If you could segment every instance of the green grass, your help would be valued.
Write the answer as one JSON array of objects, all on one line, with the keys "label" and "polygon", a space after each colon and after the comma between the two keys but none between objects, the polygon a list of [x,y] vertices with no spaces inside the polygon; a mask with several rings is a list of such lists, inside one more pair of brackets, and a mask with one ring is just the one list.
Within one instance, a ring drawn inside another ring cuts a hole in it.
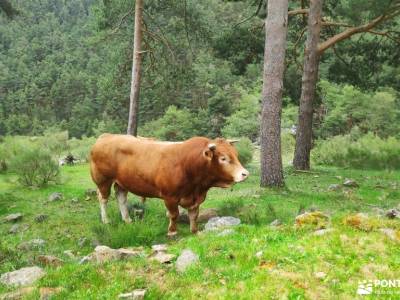
[{"label": "green grass", "polygon": [[[300,173],[287,168],[285,172],[286,185],[284,189],[262,189],[258,187],[259,172],[254,163],[250,168],[252,175],[246,182],[234,186],[231,190],[217,189],[211,190],[203,207],[217,208],[221,215],[239,216],[243,224],[235,229],[235,233],[225,236],[209,233],[191,234],[187,224],[179,224],[179,237],[175,240],[166,240],[167,222],[164,205],[159,199],[149,199],[145,205],[145,217],[128,225],[122,223],[115,199],[109,202],[109,214],[112,224],[104,225],[100,223],[97,199],[86,199],[84,195],[86,189],[94,187],[89,175],[88,164],[62,168],[62,183],[39,189],[30,189],[19,186],[14,175],[0,174],[0,217],[15,212],[22,212],[24,216],[20,224],[29,224],[29,228],[24,232],[13,235],[7,233],[12,224],[0,223],[1,244],[0,251],[0,273],[37,263],[37,255],[44,254],[55,255],[65,260],[65,265],[59,268],[45,267],[47,275],[37,283],[36,287],[63,287],[63,291],[53,299],[116,299],[118,294],[138,288],[147,288],[147,299],[355,299],[358,281],[369,279],[400,279],[400,245],[390,240],[376,229],[369,232],[361,231],[343,224],[344,217],[353,212],[371,212],[376,206],[385,209],[397,206],[400,201],[400,171],[377,171],[328,168],[317,168],[309,173]],[[178,255],[185,248],[190,248],[200,256],[200,262],[183,274],[177,273],[172,265],[160,265],[143,257],[98,266],[93,264],[81,265],[65,256],[63,252],[68,249],[80,256],[90,253],[93,249],[92,243],[96,240],[113,248],[143,245],[149,254],[151,244],[168,242],[171,252]],[[313,208],[320,210],[330,215],[334,231],[322,237],[312,235],[313,228],[297,229],[293,226],[295,217],[300,209],[308,210]],[[34,238],[42,238],[47,242],[42,249],[23,251],[17,249],[18,244]],[[328,191],[329,184],[343,183],[345,178],[351,178],[359,182],[360,188]],[[373,218],[379,226],[400,229],[400,221]],[[63,193],[64,198],[61,202],[47,203],[48,196],[55,191]],[[277,217],[285,224],[277,229],[267,225]],[[46,214],[50,217],[42,223],[34,223],[34,217],[39,214]],[[315,272],[323,272],[328,275],[322,280],[315,277]],[[89,241],[81,247],[77,241],[84,236]],[[38,299],[38,289],[26,299]],[[0,285],[0,294],[13,289]],[[129,202],[137,202],[138,198],[130,195]],[[254,255],[259,251],[264,251],[260,259]],[[387,299],[396,299],[396,295],[387,295]],[[400,287],[392,290],[396,292],[400,293]]]}]

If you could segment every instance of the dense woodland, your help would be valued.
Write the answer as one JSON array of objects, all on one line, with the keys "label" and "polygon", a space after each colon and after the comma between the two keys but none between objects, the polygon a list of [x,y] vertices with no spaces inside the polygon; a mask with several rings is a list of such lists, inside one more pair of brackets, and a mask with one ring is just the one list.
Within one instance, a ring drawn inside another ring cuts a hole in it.
[{"label": "dense woodland", "polygon": [[[11,1],[16,14],[9,17],[2,11],[0,18],[0,135],[37,135],[49,130],[67,130],[72,137],[92,136],[100,132],[125,132],[127,123],[132,57],[134,1],[58,0],[37,0],[33,1]],[[264,41],[265,4],[257,1],[160,1],[144,0],[143,69],[139,114],[139,133],[171,140],[182,139],[196,134],[211,136],[248,136],[254,141],[258,140],[260,103]],[[318,138],[324,138],[357,130],[363,133],[370,131],[382,137],[400,134],[400,86],[399,17],[394,17],[375,28],[373,32],[357,34],[336,44],[325,51],[320,60],[320,79],[315,106],[314,135]],[[285,64],[283,126],[288,129],[295,123],[301,88],[302,65],[307,18],[303,14],[289,14],[288,45]],[[327,22],[356,26],[367,23],[383,12],[392,1],[341,0],[324,2],[323,15]],[[328,25],[322,28],[320,40],[324,40],[344,30],[342,26]],[[299,8],[304,1],[289,1],[289,11]]]}]

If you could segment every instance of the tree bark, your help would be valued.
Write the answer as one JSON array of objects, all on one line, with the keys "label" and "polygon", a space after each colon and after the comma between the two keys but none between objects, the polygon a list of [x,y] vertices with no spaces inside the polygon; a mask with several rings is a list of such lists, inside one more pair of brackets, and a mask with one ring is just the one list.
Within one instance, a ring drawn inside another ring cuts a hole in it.
[{"label": "tree bark", "polygon": [[141,49],[142,37],[142,29],[143,7],[143,0],[136,0],[135,7],[134,41],[133,57],[132,68],[131,90],[130,95],[130,102],[127,134],[136,136],[137,134],[138,117],[139,97],[140,92],[141,72],[142,53]]},{"label": "tree bark", "polygon": [[318,78],[319,55],[318,46],[320,36],[321,24],[322,4],[323,0],[311,0],[308,21],[307,38],[306,43],[302,81],[302,89],[299,109],[298,124],[296,132],[296,141],[294,158],[293,163],[294,168],[300,170],[310,170],[310,154],[312,143],[312,131],[313,109],[313,104],[315,96],[315,91]]},{"label": "tree bark", "polygon": [[284,63],[285,59],[287,29],[288,13],[288,0],[269,0],[267,8],[265,48],[264,57],[263,87],[262,96],[262,113],[260,134],[261,138],[261,186],[280,186],[284,185],[284,181],[282,168],[281,145],[281,122],[282,100]]}]

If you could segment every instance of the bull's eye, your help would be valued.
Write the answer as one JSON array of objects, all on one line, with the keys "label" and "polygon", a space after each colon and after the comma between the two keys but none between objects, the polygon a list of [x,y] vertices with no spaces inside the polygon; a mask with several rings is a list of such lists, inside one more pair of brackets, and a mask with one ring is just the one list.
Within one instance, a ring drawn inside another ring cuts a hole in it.
[{"label": "bull's eye", "polygon": [[223,157],[220,157],[220,163],[227,163],[228,161],[228,160],[225,156],[221,156]]}]

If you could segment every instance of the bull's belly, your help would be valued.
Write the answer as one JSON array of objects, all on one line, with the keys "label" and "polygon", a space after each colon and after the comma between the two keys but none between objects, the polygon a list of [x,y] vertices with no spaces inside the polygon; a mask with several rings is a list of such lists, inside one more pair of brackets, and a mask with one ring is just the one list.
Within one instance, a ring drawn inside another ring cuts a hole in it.
[{"label": "bull's belly", "polygon": [[134,178],[124,179],[120,178],[115,181],[122,187],[128,191],[134,194],[142,197],[155,198],[161,198],[160,191],[155,185],[148,182],[140,178]]}]

